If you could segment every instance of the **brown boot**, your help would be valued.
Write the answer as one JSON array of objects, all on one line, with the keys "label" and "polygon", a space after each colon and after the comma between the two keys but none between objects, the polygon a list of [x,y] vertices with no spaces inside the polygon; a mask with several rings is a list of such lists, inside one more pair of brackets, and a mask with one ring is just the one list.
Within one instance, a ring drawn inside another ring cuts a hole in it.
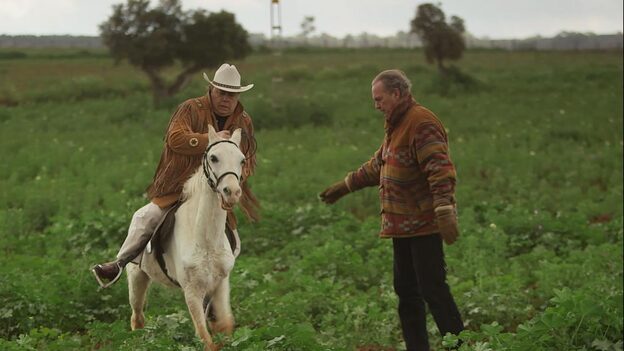
[{"label": "brown boot", "polygon": [[123,271],[123,267],[119,261],[115,261],[102,264],[98,264],[92,267],[91,270],[101,288],[106,288],[112,285],[119,280]]}]

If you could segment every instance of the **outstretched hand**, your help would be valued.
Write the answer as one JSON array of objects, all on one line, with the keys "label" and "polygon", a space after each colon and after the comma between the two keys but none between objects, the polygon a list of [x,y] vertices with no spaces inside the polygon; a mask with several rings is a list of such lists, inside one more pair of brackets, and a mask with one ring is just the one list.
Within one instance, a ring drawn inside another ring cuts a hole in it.
[{"label": "outstretched hand", "polygon": [[329,187],[319,194],[320,200],[327,204],[332,204],[341,198],[349,193],[350,191],[345,181],[344,180],[336,183]]}]

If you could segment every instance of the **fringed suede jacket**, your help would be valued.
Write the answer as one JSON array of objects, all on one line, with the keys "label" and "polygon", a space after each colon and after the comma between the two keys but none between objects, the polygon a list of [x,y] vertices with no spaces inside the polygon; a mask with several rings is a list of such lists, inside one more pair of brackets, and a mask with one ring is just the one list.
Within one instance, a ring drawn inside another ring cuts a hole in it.
[{"label": "fringed suede jacket", "polygon": [[[179,105],[172,117],[167,128],[164,145],[159,164],[156,170],[152,184],[147,189],[148,196],[152,202],[162,208],[167,208],[178,201],[182,192],[184,183],[188,180],[201,164],[203,154],[208,145],[208,126],[212,125],[218,132],[219,128],[216,117],[212,111],[210,97],[206,95],[201,97],[189,99]],[[256,146],[252,121],[250,117],[239,102],[232,115],[227,118],[223,129],[233,131],[238,128],[242,128],[242,136],[240,148],[247,158],[243,170],[241,187],[243,192],[240,202],[241,208],[250,220],[255,221],[259,218],[258,214],[259,204],[245,180],[254,173],[256,162],[255,156]],[[230,211],[227,218],[228,226],[232,229],[236,229],[236,220],[234,213]]]}]

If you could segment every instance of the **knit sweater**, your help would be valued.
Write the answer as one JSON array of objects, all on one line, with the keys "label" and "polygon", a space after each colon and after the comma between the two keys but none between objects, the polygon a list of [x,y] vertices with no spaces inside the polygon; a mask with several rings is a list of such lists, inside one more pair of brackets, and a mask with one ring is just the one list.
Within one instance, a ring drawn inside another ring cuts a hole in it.
[{"label": "knit sweater", "polygon": [[382,144],[369,161],[365,163],[357,170],[346,175],[346,183],[352,192],[370,186],[378,186],[381,205],[381,214],[382,220],[380,236],[388,238],[408,237],[431,234],[439,232],[435,220],[434,208],[455,203],[454,191],[456,182],[456,172],[449,155],[447,134],[443,126],[434,113],[417,103],[410,97],[400,103],[385,123],[386,133]]}]

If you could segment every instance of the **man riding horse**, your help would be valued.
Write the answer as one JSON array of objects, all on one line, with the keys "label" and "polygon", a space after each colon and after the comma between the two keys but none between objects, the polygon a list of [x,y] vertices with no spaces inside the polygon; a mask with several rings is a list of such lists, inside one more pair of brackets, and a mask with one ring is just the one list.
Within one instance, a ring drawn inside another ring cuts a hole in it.
[{"label": "man riding horse", "polygon": [[[239,101],[240,94],[252,88],[253,84],[241,86],[241,77],[235,66],[224,63],[215,73],[212,81],[204,72],[203,77],[210,84],[206,95],[186,100],[178,106],[167,127],[162,154],[151,185],[146,189],[150,202],[135,212],[132,218],[126,238],[117,255],[116,260],[92,267],[92,271],[101,287],[105,288],[115,283],[120,277],[125,266],[134,260],[143,251],[154,231],[168,209],[180,200],[183,185],[201,164],[203,154],[209,143],[208,132],[209,126],[213,127],[221,138],[230,138],[232,131],[241,127],[242,132],[241,149],[247,159],[243,171],[241,184],[243,193],[240,202],[241,208],[252,222],[258,220],[259,203],[251,191],[246,181],[254,172],[256,163],[255,158],[256,145],[252,120]],[[226,231],[236,256],[240,250],[240,242],[237,230],[237,222],[233,212],[228,210]]]}]

